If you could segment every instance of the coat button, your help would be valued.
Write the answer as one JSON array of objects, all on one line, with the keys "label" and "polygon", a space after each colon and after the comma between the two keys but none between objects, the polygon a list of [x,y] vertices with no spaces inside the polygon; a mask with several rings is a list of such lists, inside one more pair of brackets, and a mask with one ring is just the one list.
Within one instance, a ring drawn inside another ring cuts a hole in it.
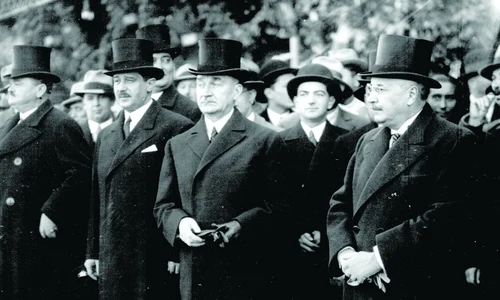
[{"label": "coat button", "polygon": [[9,206],[11,206],[15,204],[15,202],[14,198],[10,197],[9,196],[6,200],[6,204]]},{"label": "coat button", "polygon": [[20,157],[16,157],[14,160],[14,165],[18,166],[22,164],[22,159]]},{"label": "coat button", "polygon": [[357,234],[361,231],[360,230],[359,226],[355,225],[354,225],[352,230],[353,230],[354,233]]}]

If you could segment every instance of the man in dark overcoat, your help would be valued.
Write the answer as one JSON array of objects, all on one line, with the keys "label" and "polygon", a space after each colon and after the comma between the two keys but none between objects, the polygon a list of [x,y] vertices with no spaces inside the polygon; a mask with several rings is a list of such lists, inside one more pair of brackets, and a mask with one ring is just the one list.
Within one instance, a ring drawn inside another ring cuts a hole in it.
[{"label": "man in dark overcoat", "polygon": [[[283,144],[274,131],[244,118],[234,107],[234,102],[241,92],[246,71],[240,68],[241,43],[233,40],[203,39],[199,41],[199,58],[197,70],[190,71],[197,76],[197,102],[203,114],[201,119],[192,129],[171,139],[167,144],[161,172],[159,189],[154,212],[158,224],[169,244],[180,247],[180,287],[182,299],[262,299],[264,293],[272,297],[272,286],[269,282],[268,266],[263,265],[263,255],[272,245],[268,243],[274,232],[279,234],[286,211],[285,195],[287,191],[277,156]],[[201,231],[216,228],[220,231],[199,238]],[[273,256],[265,261],[271,261],[277,257]]]},{"label": "man in dark overcoat", "polygon": [[150,98],[156,80],[163,77],[163,71],[152,66],[152,41],[137,39],[119,39],[112,42],[113,57],[114,61],[113,70],[104,73],[113,77],[115,98],[123,110],[118,119],[99,133],[94,156],[92,194],[90,215],[87,257],[85,264],[88,274],[99,281],[99,299],[158,299],[162,297],[175,297],[174,291],[166,291],[167,265],[171,252],[157,227],[152,211],[156,196],[159,175],[166,142],[172,137],[190,128],[194,124],[187,118],[162,108]]},{"label": "man in dark overcoat", "polygon": [[392,35],[382,35],[379,39],[375,65],[371,74],[371,90],[366,100],[374,121],[382,126],[372,130],[361,137],[348,167],[344,184],[332,197],[327,218],[327,231],[330,248],[330,270],[334,276],[345,275],[343,299],[440,299],[458,297],[460,284],[464,282],[461,233],[465,222],[463,209],[469,198],[475,182],[475,164],[476,138],[471,131],[437,117],[425,101],[428,88],[439,87],[439,83],[428,77],[430,59],[433,43],[425,40]]},{"label": "man in dark overcoat", "polygon": [[59,77],[50,71],[50,48],[24,45],[13,47],[13,63],[10,76],[9,103],[18,112],[0,128],[0,298],[5,300],[58,299],[69,299],[73,296],[78,272],[84,257],[85,239],[91,172],[91,163],[88,147],[78,124],[65,113],[53,108],[49,99],[52,85],[60,81]]},{"label": "man in dark overcoat", "polygon": [[170,41],[170,30],[168,26],[162,24],[146,25],[136,32],[136,37],[142,39],[147,39],[153,41],[153,58],[154,66],[163,70],[164,76],[156,81],[155,88],[152,95],[153,100],[156,100],[162,107],[187,117],[196,123],[201,117],[201,112],[195,103],[187,97],[178,92],[174,83],[175,71],[175,64],[174,60],[181,52],[181,48],[177,47],[172,47]]}]

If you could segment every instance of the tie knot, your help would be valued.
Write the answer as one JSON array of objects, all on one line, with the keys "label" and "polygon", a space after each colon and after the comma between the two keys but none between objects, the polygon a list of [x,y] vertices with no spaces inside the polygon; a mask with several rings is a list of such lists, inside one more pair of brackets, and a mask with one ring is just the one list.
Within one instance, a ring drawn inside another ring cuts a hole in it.
[{"label": "tie knot", "polygon": [[393,133],[395,134],[391,134],[390,146],[392,147],[393,144],[400,138],[401,134],[397,133]]},{"label": "tie knot", "polygon": [[210,142],[214,140],[213,139],[217,136],[218,133],[215,127],[213,127],[213,129],[211,133],[210,140]]},{"label": "tie knot", "polygon": [[126,139],[130,133],[130,126],[131,120],[130,115],[126,120],[124,124],[123,129],[125,137]]},{"label": "tie knot", "polygon": [[317,144],[317,140],[315,138],[314,134],[312,130],[310,130],[308,136],[308,137],[312,144],[316,146]]}]

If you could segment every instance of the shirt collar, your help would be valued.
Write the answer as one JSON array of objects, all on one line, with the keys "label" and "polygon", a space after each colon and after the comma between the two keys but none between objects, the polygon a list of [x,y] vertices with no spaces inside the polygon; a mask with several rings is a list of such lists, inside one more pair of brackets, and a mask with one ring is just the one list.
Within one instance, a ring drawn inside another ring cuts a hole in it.
[{"label": "shirt collar", "polygon": [[231,111],[231,112],[224,116],[222,118],[215,122],[210,121],[209,119],[205,117],[205,121],[207,132],[208,137],[210,138],[213,128],[215,127],[218,133],[220,133],[222,129],[228,121],[233,114],[234,112],[234,107]]},{"label": "shirt collar", "polygon": [[269,119],[273,125],[278,125],[282,117],[286,115],[290,114],[290,111],[288,111],[282,114],[277,113],[272,110],[268,108],[267,111]]},{"label": "shirt collar", "polygon": [[255,113],[252,111],[248,117],[246,118],[251,121],[255,121]]},{"label": "shirt collar", "polygon": [[132,112],[124,111],[125,120],[126,120],[130,117],[131,120],[130,125],[130,131],[134,130],[133,129],[141,119],[144,115],[152,103],[152,102],[151,98],[147,103],[139,108]]},{"label": "shirt collar", "polygon": [[26,119],[28,117],[33,113],[35,112],[38,107],[36,107],[28,111],[24,112],[20,112],[20,121],[22,121]]},{"label": "shirt collar", "polygon": [[112,124],[113,120],[114,119],[110,118],[109,119],[101,123],[99,123],[89,119],[88,122],[90,132],[94,132],[98,131],[98,128],[103,129],[111,124]]},{"label": "shirt collar", "polygon": [[163,93],[163,91],[155,93],[152,93],[151,98],[156,101],[158,101],[158,100],[161,96]]},{"label": "shirt collar", "polygon": [[322,135],[326,126],[326,121],[312,128],[308,126],[308,125],[301,121],[300,123],[307,136],[308,136],[310,131],[312,130],[314,136],[317,142],[319,142]]},{"label": "shirt collar", "polygon": [[402,135],[406,132],[409,127],[415,120],[421,112],[422,110],[422,109],[419,111],[413,116],[403,123],[399,129],[397,130],[395,130],[391,129],[391,135],[396,133]]}]

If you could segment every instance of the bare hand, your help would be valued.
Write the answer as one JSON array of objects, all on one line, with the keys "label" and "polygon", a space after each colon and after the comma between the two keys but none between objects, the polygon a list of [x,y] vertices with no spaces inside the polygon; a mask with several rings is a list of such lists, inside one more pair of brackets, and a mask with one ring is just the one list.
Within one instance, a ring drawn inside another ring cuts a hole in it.
[{"label": "bare hand", "polygon": [[168,261],[168,272],[171,274],[179,274],[179,270],[180,264],[177,262],[172,261]]},{"label": "bare hand", "polygon": [[466,281],[471,284],[478,285],[480,282],[480,269],[479,269],[475,267],[470,267],[472,268],[468,268],[465,272]]},{"label": "bare hand", "polygon": [[315,230],[312,234],[308,233],[303,233],[300,237],[298,241],[300,246],[304,252],[314,252],[319,248],[320,236],[320,232]]},{"label": "bare hand", "polygon": [[99,260],[93,259],[87,259],[84,264],[87,273],[89,277],[93,279],[93,280],[97,280],[99,276]]},{"label": "bare hand", "polygon": [[41,233],[42,238],[56,238],[56,233],[58,229],[55,223],[43,213],[42,213],[40,221],[39,229],[40,235]]},{"label": "bare hand", "polygon": [[179,238],[187,245],[191,247],[198,247],[202,246],[206,243],[202,238],[198,237],[195,233],[199,233],[201,230],[199,226],[196,221],[192,218],[187,217],[180,220],[179,226]]},{"label": "bare hand", "polygon": [[212,224],[212,226],[219,227],[225,227],[228,229],[227,230],[219,232],[222,238],[222,242],[218,245],[223,248],[224,248],[226,243],[227,244],[232,240],[238,237],[240,233],[241,227],[240,223],[236,220],[232,220],[232,221],[226,223],[220,224]]},{"label": "bare hand", "polygon": [[377,260],[375,256],[375,253],[371,252],[359,251],[361,252],[355,252],[352,256],[348,257],[346,256],[341,258],[344,261],[341,262],[342,270],[347,277],[350,277],[351,281],[361,283],[368,278],[373,275],[379,273],[382,269]]},{"label": "bare hand", "polygon": [[489,94],[479,98],[475,98],[471,97],[470,106],[469,110],[470,114],[469,124],[473,126],[477,126],[483,123],[488,110],[494,102],[495,97],[491,92]]}]

